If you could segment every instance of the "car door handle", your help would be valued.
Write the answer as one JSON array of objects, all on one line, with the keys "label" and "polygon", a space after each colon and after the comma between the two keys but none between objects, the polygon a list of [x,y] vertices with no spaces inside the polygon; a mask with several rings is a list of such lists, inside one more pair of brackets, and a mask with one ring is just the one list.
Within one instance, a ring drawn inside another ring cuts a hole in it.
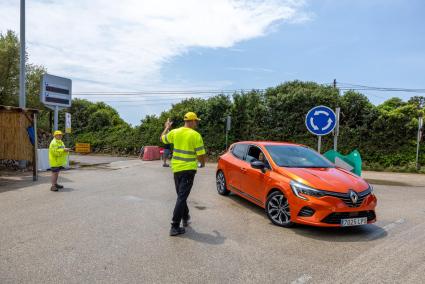
[{"label": "car door handle", "polygon": [[244,173],[248,172],[247,171],[247,169],[242,167],[239,169]]}]

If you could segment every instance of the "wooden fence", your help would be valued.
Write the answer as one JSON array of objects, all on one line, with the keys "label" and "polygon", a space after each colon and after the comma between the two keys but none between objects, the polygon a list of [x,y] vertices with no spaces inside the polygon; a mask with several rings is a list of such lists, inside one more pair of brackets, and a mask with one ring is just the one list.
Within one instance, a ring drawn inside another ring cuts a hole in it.
[{"label": "wooden fence", "polygon": [[[36,180],[37,158],[37,126],[36,126],[38,110],[32,109],[25,109],[13,107],[3,106],[0,105],[0,159],[11,160],[24,160],[31,161],[35,170],[34,173],[34,177]],[[34,136],[35,140],[34,146],[30,141],[27,129],[30,125],[34,127]]]}]

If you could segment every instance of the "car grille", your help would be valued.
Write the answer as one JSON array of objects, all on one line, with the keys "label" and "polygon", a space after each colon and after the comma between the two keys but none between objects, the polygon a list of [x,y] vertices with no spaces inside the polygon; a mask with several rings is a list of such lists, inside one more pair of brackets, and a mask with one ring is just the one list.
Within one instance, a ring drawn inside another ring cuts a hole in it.
[{"label": "car grille", "polygon": [[307,207],[304,207],[299,211],[298,216],[303,217],[311,217],[315,212],[315,210],[311,208],[306,206]]},{"label": "car grille", "polygon": [[341,223],[341,219],[354,218],[362,218],[367,217],[368,222],[373,220],[377,217],[376,216],[374,211],[370,210],[370,211],[347,212],[338,212],[329,214],[327,217],[322,220],[323,223],[332,224],[339,224]]},{"label": "car grille", "polygon": [[356,203],[353,203],[353,202],[350,197],[350,195],[349,193],[343,194],[345,193],[328,192],[325,192],[325,195],[330,196],[336,197],[341,199],[348,207],[357,208],[355,207],[360,207],[365,199],[372,193],[371,188],[368,188],[368,189],[362,192],[358,193],[356,192],[358,196],[358,199]]}]

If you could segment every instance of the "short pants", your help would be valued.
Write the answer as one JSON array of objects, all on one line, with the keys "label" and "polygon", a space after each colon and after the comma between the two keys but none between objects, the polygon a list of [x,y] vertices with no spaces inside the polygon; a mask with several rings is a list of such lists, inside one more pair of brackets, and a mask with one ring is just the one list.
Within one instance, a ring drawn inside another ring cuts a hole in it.
[{"label": "short pants", "polygon": [[163,157],[168,158],[169,158],[171,152],[170,149],[164,149],[163,152]]},{"label": "short pants", "polygon": [[63,167],[51,167],[51,171],[55,173],[59,172],[63,169],[65,168]]}]

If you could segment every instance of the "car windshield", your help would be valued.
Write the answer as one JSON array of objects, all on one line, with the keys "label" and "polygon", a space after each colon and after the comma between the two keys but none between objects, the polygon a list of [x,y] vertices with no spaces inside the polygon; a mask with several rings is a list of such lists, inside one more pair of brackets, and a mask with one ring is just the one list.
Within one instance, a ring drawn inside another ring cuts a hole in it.
[{"label": "car windshield", "polygon": [[270,145],[266,147],[273,160],[278,166],[283,167],[311,168],[331,168],[335,166],[332,163],[322,156],[316,152],[306,147],[301,146],[289,145]]}]

